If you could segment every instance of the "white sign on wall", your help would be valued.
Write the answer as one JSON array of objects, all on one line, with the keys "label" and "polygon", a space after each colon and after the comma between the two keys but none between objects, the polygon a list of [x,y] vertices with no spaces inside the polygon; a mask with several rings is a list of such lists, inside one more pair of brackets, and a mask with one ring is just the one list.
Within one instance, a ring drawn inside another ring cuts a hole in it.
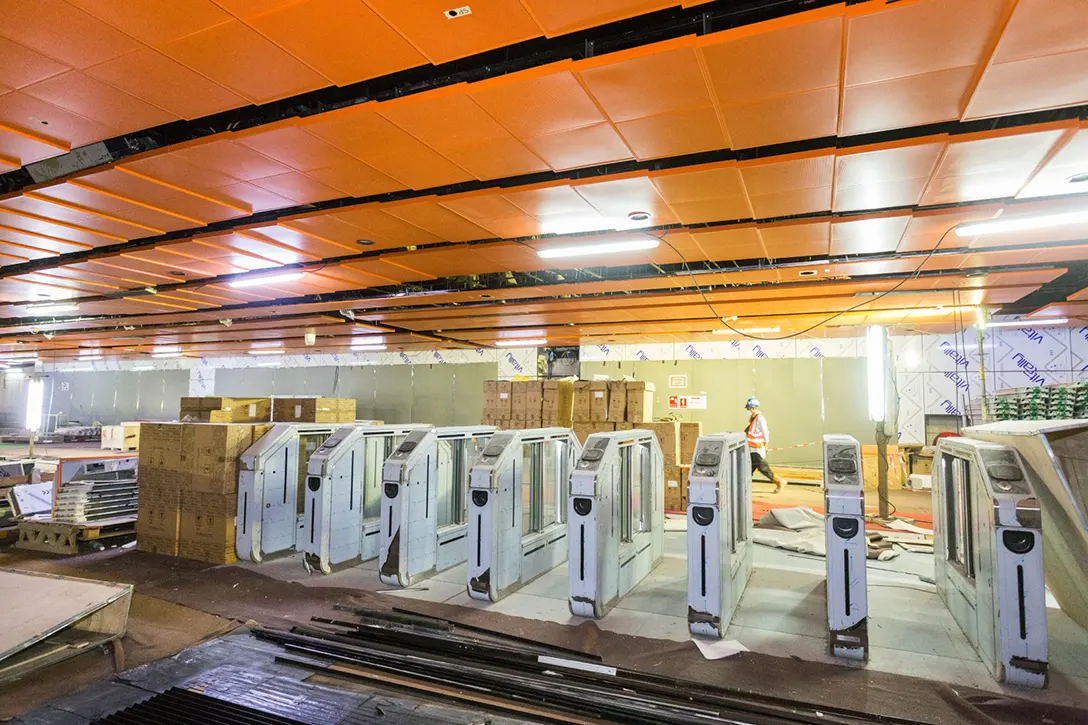
[{"label": "white sign on wall", "polygon": [[669,396],[669,408],[682,410],[687,409],[707,409],[707,396],[703,395],[682,396],[678,395]]},{"label": "white sign on wall", "polygon": [[684,374],[675,374],[673,375],[669,375],[668,380],[668,386],[672,389],[684,389],[688,387],[688,375]]}]

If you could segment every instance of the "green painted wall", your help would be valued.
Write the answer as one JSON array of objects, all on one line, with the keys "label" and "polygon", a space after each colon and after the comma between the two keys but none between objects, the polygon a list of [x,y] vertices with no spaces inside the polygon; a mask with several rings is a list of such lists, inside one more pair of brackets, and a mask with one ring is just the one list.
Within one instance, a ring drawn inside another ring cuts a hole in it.
[{"label": "green painted wall", "polygon": [[[613,380],[625,375],[654,383],[656,389],[654,409],[655,417],[674,416],[677,420],[702,421],[706,433],[743,430],[748,421],[744,405],[750,395],[759,398],[770,428],[772,448],[820,442],[825,433],[851,434],[863,444],[874,444],[874,424],[868,420],[865,386],[866,370],[864,358],[829,358],[813,359],[789,358],[779,359],[645,361],[597,363],[581,363],[581,378],[590,379],[596,374],[607,374]],[[770,462],[807,466],[823,465],[820,446],[771,452]],[[708,395],[707,410],[669,411],[668,404],[669,394]],[[669,375],[688,374],[689,388],[669,390]]]}]

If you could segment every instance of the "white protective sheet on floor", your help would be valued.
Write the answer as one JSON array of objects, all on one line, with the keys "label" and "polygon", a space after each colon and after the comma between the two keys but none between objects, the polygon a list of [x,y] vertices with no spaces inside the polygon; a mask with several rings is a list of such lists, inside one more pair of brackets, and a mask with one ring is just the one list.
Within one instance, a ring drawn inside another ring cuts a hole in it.
[{"label": "white protective sheet on floor", "polygon": [[755,525],[752,531],[752,540],[757,544],[813,555],[826,556],[826,547],[824,525],[824,516],[808,507],[799,507],[773,509],[767,512]]}]

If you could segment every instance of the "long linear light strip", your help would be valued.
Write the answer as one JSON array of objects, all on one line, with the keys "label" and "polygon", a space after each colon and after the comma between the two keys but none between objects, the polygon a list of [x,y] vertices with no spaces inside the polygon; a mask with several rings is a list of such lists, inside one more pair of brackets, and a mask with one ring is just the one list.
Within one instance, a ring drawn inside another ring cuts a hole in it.
[{"label": "long linear light strip", "polygon": [[231,281],[228,283],[231,288],[243,288],[294,281],[301,279],[304,275],[303,271],[288,273],[248,277]]},{"label": "long linear light strip", "polygon": [[525,347],[542,346],[547,344],[547,340],[542,338],[535,338],[531,339],[515,339],[497,340],[494,344],[498,347]]},{"label": "long linear light strip", "polygon": [[988,322],[984,323],[983,327],[988,328],[1008,328],[1012,327],[1021,328],[1028,328],[1037,326],[1060,325],[1065,324],[1069,322],[1068,318],[1043,318],[1033,319],[1029,318],[1009,321]]},{"label": "long linear light strip", "polygon": [[997,219],[963,224],[955,227],[956,236],[968,237],[1051,228],[1070,225],[1088,223],[1088,210]]},{"label": "long linear light strip", "polygon": [[606,254],[611,254],[654,249],[660,245],[660,241],[656,239],[635,239],[629,240],[591,244],[583,244],[555,247],[548,247],[538,250],[538,256],[543,259],[551,259],[568,258]]}]

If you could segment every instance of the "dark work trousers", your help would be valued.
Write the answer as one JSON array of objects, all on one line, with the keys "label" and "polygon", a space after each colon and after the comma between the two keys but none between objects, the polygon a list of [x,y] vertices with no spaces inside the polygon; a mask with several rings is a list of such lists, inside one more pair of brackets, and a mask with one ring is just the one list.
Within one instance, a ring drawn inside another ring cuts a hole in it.
[{"label": "dark work trousers", "polygon": [[767,478],[772,481],[775,481],[775,476],[771,468],[764,457],[754,451],[750,451],[751,464],[752,468],[752,473],[754,473],[758,470],[760,472]]}]

